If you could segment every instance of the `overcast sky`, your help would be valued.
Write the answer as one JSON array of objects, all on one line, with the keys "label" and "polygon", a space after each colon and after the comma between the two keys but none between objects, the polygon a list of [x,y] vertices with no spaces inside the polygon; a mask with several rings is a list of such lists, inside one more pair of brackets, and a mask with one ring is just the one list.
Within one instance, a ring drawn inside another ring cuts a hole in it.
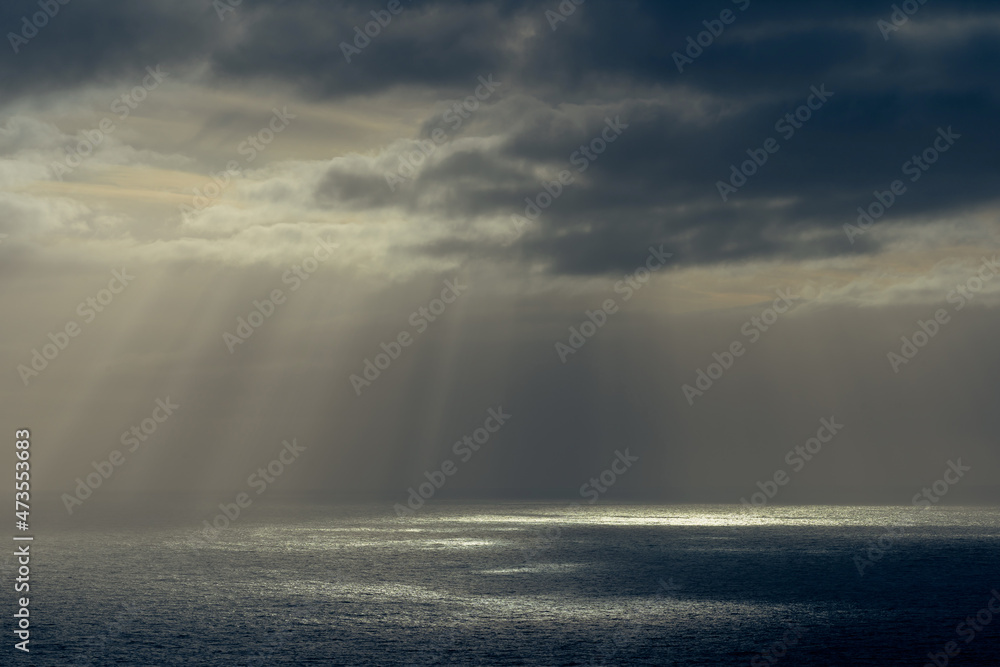
[{"label": "overcast sky", "polygon": [[[119,449],[119,465],[87,503],[132,502],[146,491],[224,502],[294,439],[303,449],[267,489],[275,494],[308,491],[323,497],[379,497],[390,510],[449,460],[455,467],[434,497],[575,497],[623,451],[638,459],[599,498],[602,503],[633,498],[738,502],[783,469],[790,478],[773,501],[906,503],[958,460],[970,469],[946,500],[999,501],[997,444],[998,225],[1000,10],[991,2],[912,2],[895,12],[891,3],[639,2],[378,2],[151,0],[66,3],[7,2],[0,9],[6,50],[0,59],[0,289],[4,318],[0,391],[7,429],[33,429],[34,485],[55,502]],[[823,418],[844,425],[808,460],[789,453],[816,435]],[[477,451],[455,442],[497,425]],[[132,426],[147,439],[131,449]],[[489,409],[511,417],[487,422]]]}]

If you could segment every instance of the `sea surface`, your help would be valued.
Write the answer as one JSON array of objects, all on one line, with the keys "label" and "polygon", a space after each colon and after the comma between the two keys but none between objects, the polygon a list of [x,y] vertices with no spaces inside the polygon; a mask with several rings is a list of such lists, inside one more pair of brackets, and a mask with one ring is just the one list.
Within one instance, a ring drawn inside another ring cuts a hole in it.
[{"label": "sea surface", "polygon": [[[254,507],[211,540],[198,542],[196,521],[141,527],[70,527],[36,536],[32,566],[32,653],[9,662],[11,647],[4,648],[2,664],[68,665],[925,665],[938,652],[938,665],[1000,665],[1000,615],[988,610],[992,592],[1000,589],[1000,509],[941,507],[779,507],[745,511],[733,505],[694,506],[602,505],[572,508],[565,503],[511,503],[507,504],[438,504],[401,519],[386,505]],[[980,630],[957,631],[969,616]],[[943,662],[949,641],[961,651]]]}]

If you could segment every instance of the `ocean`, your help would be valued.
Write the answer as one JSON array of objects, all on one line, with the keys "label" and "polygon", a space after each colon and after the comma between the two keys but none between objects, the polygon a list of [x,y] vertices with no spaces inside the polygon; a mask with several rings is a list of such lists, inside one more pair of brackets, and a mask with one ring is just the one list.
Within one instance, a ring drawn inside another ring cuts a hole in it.
[{"label": "ocean", "polygon": [[1000,509],[963,507],[768,507],[749,512],[732,505],[600,505],[571,508],[565,503],[439,503],[399,519],[390,505],[260,506],[208,539],[199,538],[197,521],[136,526],[67,527],[37,534],[32,556],[32,636],[30,657],[16,655],[16,665],[577,665],[1000,665]]}]

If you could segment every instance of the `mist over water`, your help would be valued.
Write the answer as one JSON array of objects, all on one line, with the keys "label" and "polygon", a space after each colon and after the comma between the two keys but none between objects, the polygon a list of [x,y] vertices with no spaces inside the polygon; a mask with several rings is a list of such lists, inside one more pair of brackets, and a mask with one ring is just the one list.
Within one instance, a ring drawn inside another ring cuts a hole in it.
[{"label": "mist over water", "polygon": [[[566,503],[431,504],[410,518],[397,519],[386,505],[314,506],[263,506],[224,529],[213,542],[192,547],[193,526],[185,522],[144,529],[113,527],[62,530],[41,536],[38,545],[38,641],[32,655],[37,664],[224,665],[306,664],[329,665],[753,665],[922,665],[951,640],[959,643],[961,665],[995,665],[1000,645],[1000,615],[966,643],[955,627],[987,606],[999,582],[1000,510],[968,507],[768,507],[749,512],[730,505],[681,506],[611,505],[572,509]],[[874,557],[860,575],[856,559]]]}]

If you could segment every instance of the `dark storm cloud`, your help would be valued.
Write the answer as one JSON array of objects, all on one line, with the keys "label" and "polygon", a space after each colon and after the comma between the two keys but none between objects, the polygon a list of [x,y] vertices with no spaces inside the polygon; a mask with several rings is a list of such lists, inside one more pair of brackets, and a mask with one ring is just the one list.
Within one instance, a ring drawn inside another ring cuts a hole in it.
[{"label": "dark storm cloud", "polygon": [[[984,20],[955,35],[943,26],[949,21],[997,17],[994,4],[985,2],[957,2],[942,6],[923,6],[913,21],[943,27],[918,41],[894,34],[885,42],[875,23],[892,9],[865,3],[803,3],[775,6],[753,3],[740,13],[738,4],[585,3],[552,30],[544,13],[557,8],[558,2],[401,2],[402,11],[348,64],[340,43],[354,41],[354,28],[372,20],[371,11],[384,12],[386,3],[363,1],[327,3],[316,0],[245,1],[220,15],[213,2],[152,0],[139,6],[119,0],[97,3],[69,2],[25,46],[2,61],[3,72],[15,95],[39,86],[67,85],[122,76],[133,62],[176,64],[210,61],[219,80],[273,78],[298,84],[307,95],[337,97],[401,85],[462,86],[484,72],[503,72],[525,86],[557,99],[600,99],[602,86],[677,83],[730,95],[788,95],[813,79],[854,81],[870,90],[906,86],[955,90],[996,90],[996,83],[988,74],[998,62],[996,25]],[[684,49],[686,38],[705,29],[701,21],[715,19],[722,9],[733,9],[737,18],[681,76],[671,54]],[[39,11],[38,3],[19,0],[0,8],[0,26],[19,34],[22,18]],[[535,33],[521,38],[519,30],[528,21]]]},{"label": "dark storm cloud", "polygon": [[[219,84],[273,79],[298,85],[304,96],[329,98],[374,92],[397,85],[437,86],[463,83],[481,73],[503,68],[507,58],[504,45],[510,38],[511,20],[527,10],[524,3],[441,3],[400,0],[402,12],[389,16],[385,2],[321,2],[314,0],[245,1],[232,8],[227,2],[153,0],[139,5],[119,0],[98,3],[70,2],[64,6],[53,0],[55,16],[37,22],[41,29],[27,28],[27,44],[8,38],[8,54],[0,62],[0,70],[12,96],[120,79],[152,62],[179,67],[209,62]],[[372,11],[392,18],[370,45],[348,62],[341,44],[355,42],[355,28],[373,20]],[[14,35],[22,34],[24,18],[40,12],[38,1],[19,0],[0,7],[0,26]]]},{"label": "dark storm cloud", "polygon": [[[386,12],[387,3],[351,2],[334,5],[314,1],[286,2],[279,5],[259,5],[259,20],[247,21],[245,37],[233,48],[214,52],[213,65],[220,77],[253,80],[265,77],[298,83],[304,96],[319,98],[335,98],[356,94],[375,93],[397,85],[435,87],[465,87],[480,74],[508,68],[504,43],[509,40],[514,6],[492,3],[431,3],[400,0],[400,12],[394,15]],[[354,31],[373,21],[372,11],[378,13],[385,24],[368,42]]]},{"label": "dark storm cloud", "polygon": [[[213,82],[223,86],[277,82],[294,85],[304,97],[331,100],[392,90],[430,91],[441,100],[470,95],[478,76],[494,73],[504,91],[450,138],[489,132],[503,142],[441,152],[395,193],[386,186],[383,172],[333,166],[316,193],[317,204],[367,210],[392,206],[464,220],[524,213],[525,201],[543,191],[537,168],[567,169],[571,154],[600,135],[606,117],[620,117],[630,128],[566,188],[521,238],[519,252],[576,273],[626,268],[632,254],[655,242],[682,244],[686,262],[710,262],[774,256],[815,257],[879,249],[870,237],[852,245],[833,236],[895,179],[904,179],[908,187],[885,219],[935,220],[959,215],[995,200],[997,132],[1000,15],[991,2],[925,3],[903,29],[884,38],[876,23],[892,14],[891,3],[687,3],[583,3],[552,30],[545,10],[557,10],[557,2],[402,2],[403,9],[348,63],[342,47],[384,2],[244,1],[221,20],[209,2],[66,4],[29,44],[0,63],[11,96],[125,77],[153,62],[180,68],[207,62]],[[715,185],[771,136],[781,148],[724,203]],[[725,8],[734,11],[735,20],[680,73],[673,56]],[[901,173],[902,164],[934,143],[939,126],[962,136],[916,183]],[[834,93],[793,136],[783,136],[774,123],[804,103],[815,85]],[[0,10],[1,24],[15,27],[36,5],[19,1]],[[507,248],[464,248],[457,242],[428,244],[434,252],[508,253]],[[436,115],[420,129],[426,135],[441,123]]]},{"label": "dark storm cloud", "polygon": [[[875,22],[892,13],[859,6],[782,8],[752,7],[680,75],[669,55],[699,29],[704,7],[692,12],[637,6],[583,6],[555,31],[527,40],[524,62],[499,74],[515,88],[557,103],[589,96],[590,102],[614,102],[629,130],[566,189],[521,239],[524,254],[544,258],[564,271],[587,272],[626,268],[631,256],[650,243],[683,241],[685,262],[710,262],[774,256],[805,258],[878,250],[871,237],[850,244],[840,229],[899,178],[908,186],[885,219],[932,220],[960,214],[995,200],[998,95],[991,63],[997,62],[996,15],[980,13],[988,6],[971,3],[932,11],[924,6],[913,22],[922,21],[930,33],[919,38],[893,33],[885,41]],[[388,194],[377,205],[402,205],[458,217],[523,214],[526,201],[542,192],[543,182],[511,167],[516,164],[565,169],[573,153],[600,134],[603,109],[595,105],[582,123],[556,106],[527,108],[498,151],[484,148],[479,159],[466,152],[447,156],[420,171],[410,193]],[[741,188],[722,201],[717,184],[730,179],[731,167],[747,160],[770,137],[781,147]],[[938,128],[956,138],[930,169],[903,173],[904,165],[939,139]],[[776,122],[803,106],[816,88],[832,93],[801,127]],[[476,254],[470,242],[432,242],[432,251]],[[797,237],[812,229],[827,232],[805,245]],[[666,93],[638,95],[641,86],[661,85]],[[697,105],[696,111],[683,108],[683,99]],[[422,197],[438,188],[442,196]]]},{"label": "dark storm cloud", "polygon": [[[129,82],[147,66],[161,64],[167,67],[192,65],[204,58],[213,44],[219,44],[219,22],[209,3],[192,0],[151,0],[140,4],[119,0],[109,0],[98,3],[71,1],[66,4],[44,0],[41,4],[54,6],[51,19],[42,14],[44,20],[35,20],[37,35],[24,25],[41,12],[39,1],[18,0],[0,5],[0,26],[3,30],[5,52],[0,61],[0,78],[4,80],[6,101],[33,94],[64,91],[83,85]],[[25,44],[11,34],[30,37]]]}]

